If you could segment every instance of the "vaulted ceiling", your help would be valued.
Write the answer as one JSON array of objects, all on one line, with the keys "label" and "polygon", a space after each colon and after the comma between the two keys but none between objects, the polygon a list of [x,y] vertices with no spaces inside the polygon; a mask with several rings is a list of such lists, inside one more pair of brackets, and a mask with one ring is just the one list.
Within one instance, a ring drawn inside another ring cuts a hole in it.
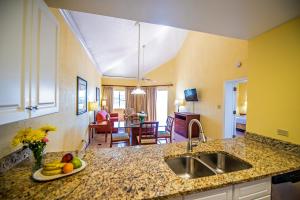
[{"label": "vaulted ceiling", "polygon": [[[125,77],[137,77],[138,57],[138,27],[135,21],[86,13],[74,11],[68,11],[64,10],[63,12],[72,26],[76,33],[77,37],[80,37],[85,47],[89,52],[94,61],[104,76]],[[186,36],[187,32],[186,30],[160,25],[145,23],[140,23],[141,27],[141,45],[140,62],[141,75],[146,73],[163,64],[174,57],[179,50]]]},{"label": "vaulted ceiling", "polygon": [[[172,58],[178,52],[187,32],[181,29],[198,31],[242,39],[250,39],[283,23],[300,15],[300,0],[83,0],[45,0],[49,6],[71,10],[69,16],[73,21],[83,39],[83,42],[98,66],[104,75],[129,77],[136,76],[137,62],[137,40],[137,29],[134,25],[135,21],[146,22],[142,24],[142,44],[146,44],[145,55],[145,66],[144,72],[149,71]],[[166,25],[172,27],[166,27],[161,25]]]}]

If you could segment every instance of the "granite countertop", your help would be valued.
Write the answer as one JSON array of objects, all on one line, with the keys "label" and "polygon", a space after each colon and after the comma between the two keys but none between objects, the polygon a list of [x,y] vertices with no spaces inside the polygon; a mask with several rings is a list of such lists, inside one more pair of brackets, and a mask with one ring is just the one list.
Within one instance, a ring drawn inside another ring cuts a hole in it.
[{"label": "granite countertop", "polygon": [[[203,143],[194,148],[194,153],[205,151],[225,151],[248,162],[253,165],[253,168],[236,172],[221,174],[200,178],[187,180],[180,178],[174,174],[164,161],[164,157],[186,154],[186,142],[168,144],[105,149],[88,149],[83,159],[87,161],[88,165],[84,170],[74,175],[48,182],[35,182],[30,178],[31,172],[31,165],[27,160],[6,172],[0,176],[0,199],[97,199],[161,199],[203,191],[222,187],[233,184],[262,178],[298,169],[300,169],[300,158],[299,154],[286,151],[252,140],[242,137],[238,138],[222,140],[215,140]],[[62,154],[54,153],[47,155],[46,159],[50,160],[60,156]]]}]

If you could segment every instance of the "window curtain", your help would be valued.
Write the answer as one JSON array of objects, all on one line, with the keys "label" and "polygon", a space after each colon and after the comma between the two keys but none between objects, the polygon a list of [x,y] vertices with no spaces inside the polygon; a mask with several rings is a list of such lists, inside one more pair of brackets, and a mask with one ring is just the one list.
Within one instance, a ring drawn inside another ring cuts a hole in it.
[{"label": "window curtain", "polygon": [[157,120],[156,119],[156,108],[157,92],[157,88],[155,87],[147,87],[144,89],[146,93],[145,97],[146,96],[145,100],[146,102],[145,104],[146,108],[146,112],[148,116],[148,120],[153,121]]},{"label": "window curtain", "polygon": [[135,103],[136,104],[135,100],[134,95],[131,95],[131,93],[134,89],[134,87],[127,87],[125,88],[126,108],[133,108],[135,112],[137,112],[136,109]]},{"label": "window curtain", "polygon": [[106,104],[107,112],[111,113],[113,110],[113,87],[108,86],[104,86],[103,89],[103,100],[106,100]]},{"label": "window curtain", "polygon": [[132,108],[136,111],[134,112],[138,112],[145,111],[143,112],[147,113],[147,119],[151,121],[156,120],[156,87],[147,87],[141,88],[147,93],[144,95],[132,95],[131,92],[136,88],[134,87],[126,87],[125,93],[126,97],[126,108]]}]

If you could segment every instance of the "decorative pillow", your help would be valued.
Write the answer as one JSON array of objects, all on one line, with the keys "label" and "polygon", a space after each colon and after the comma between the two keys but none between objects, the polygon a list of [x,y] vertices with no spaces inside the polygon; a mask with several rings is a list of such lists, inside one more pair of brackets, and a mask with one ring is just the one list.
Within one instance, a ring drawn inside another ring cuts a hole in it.
[{"label": "decorative pillow", "polygon": [[107,112],[102,110],[103,111],[98,112],[97,116],[96,117],[97,122],[98,121],[102,121],[106,120],[106,118]]}]

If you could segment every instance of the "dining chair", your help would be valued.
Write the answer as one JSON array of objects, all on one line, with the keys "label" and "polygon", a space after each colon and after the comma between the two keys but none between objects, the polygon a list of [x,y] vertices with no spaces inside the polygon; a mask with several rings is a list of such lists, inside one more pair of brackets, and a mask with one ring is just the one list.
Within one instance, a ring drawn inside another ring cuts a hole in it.
[{"label": "dining chair", "polygon": [[126,142],[129,147],[130,143],[130,138],[127,132],[126,134],[126,131],[124,132],[119,132],[119,129],[117,133],[113,133],[112,131],[112,127],[111,123],[109,123],[111,131],[110,130],[111,135],[110,146],[111,148],[113,143],[117,143]]},{"label": "dining chair", "polygon": [[172,142],[172,134],[174,119],[174,117],[170,116],[168,116],[166,122],[165,130],[161,131],[158,132],[158,139],[165,139],[167,143],[168,138],[171,144]]},{"label": "dining chair", "polygon": [[139,145],[156,144],[157,144],[157,139],[159,122],[155,121],[149,121],[141,123],[140,124],[139,131],[139,135],[137,136],[137,140]]}]

